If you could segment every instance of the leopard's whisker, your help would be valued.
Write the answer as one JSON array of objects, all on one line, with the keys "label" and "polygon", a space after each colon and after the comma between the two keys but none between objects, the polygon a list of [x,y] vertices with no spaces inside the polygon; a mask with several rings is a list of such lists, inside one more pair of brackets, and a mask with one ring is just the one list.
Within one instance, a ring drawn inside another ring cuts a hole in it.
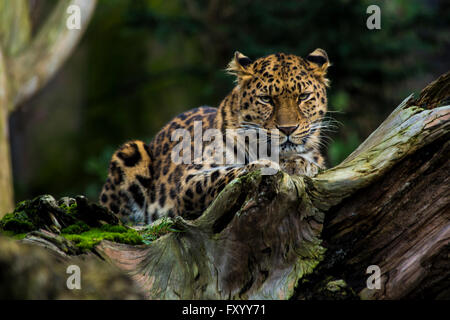
[{"label": "leopard's whisker", "polygon": [[[327,110],[327,113],[334,113],[341,114],[345,114],[345,113],[344,111],[334,110]],[[330,108],[331,107],[332,109],[332,106],[329,105],[328,107]]]}]

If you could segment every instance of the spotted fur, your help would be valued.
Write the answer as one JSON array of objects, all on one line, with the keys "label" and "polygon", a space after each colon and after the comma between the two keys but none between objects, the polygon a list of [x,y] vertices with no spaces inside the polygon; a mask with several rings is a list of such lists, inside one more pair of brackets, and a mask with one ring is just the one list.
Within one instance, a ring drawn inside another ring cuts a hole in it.
[{"label": "spotted fur", "polygon": [[165,126],[161,130],[149,144],[137,140],[126,143],[113,154],[110,164],[108,177],[100,195],[100,203],[107,207],[119,216],[123,221],[135,224],[140,223],[148,224],[164,216],[173,217],[179,215],[188,218],[195,218],[202,212],[231,180],[246,172],[265,167],[278,165],[262,159],[248,163],[248,158],[242,165],[229,165],[214,162],[202,163],[175,164],[171,158],[171,152],[178,142],[171,139],[173,131],[180,128],[188,129],[193,136],[194,121],[201,121],[203,130],[210,128],[219,129],[223,134],[228,129],[240,129],[257,128],[265,130],[279,129],[278,139],[280,154],[279,168],[291,174],[315,175],[325,162],[319,151],[322,121],[327,109],[326,88],[328,84],[326,73],[329,63],[327,55],[323,49],[317,49],[305,58],[281,53],[273,54],[253,61],[237,51],[228,67],[228,72],[236,76],[237,83],[235,87],[224,99],[218,108],[202,107],[185,112],[176,117]]}]

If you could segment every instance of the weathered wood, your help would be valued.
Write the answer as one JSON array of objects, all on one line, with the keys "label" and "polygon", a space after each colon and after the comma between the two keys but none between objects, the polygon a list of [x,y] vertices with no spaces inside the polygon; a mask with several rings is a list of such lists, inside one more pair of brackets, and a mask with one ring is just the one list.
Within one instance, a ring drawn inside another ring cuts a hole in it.
[{"label": "weathered wood", "polygon": [[[332,279],[344,279],[354,292],[364,299],[441,298],[450,298],[450,204],[450,187],[448,173],[450,169],[450,143],[447,134],[396,164],[391,170],[370,185],[359,190],[350,197],[327,211],[322,236],[327,252],[326,257],[307,284],[298,286],[296,297],[313,299],[323,298],[323,283]],[[367,278],[366,269],[372,265],[377,265],[381,272],[381,290],[371,290],[366,287]]]},{"label": "weathered wood", "polygon": [[283,172],[273,176],[263,176],[256,174],[232,181],[200,218],[194,221],[188,221],[178,218],[175,226],[182,232],[169,234],[159,239],[147,247],[132,247],[104,241],[97,249],[113,263],[127,270],[146,291],[148,298],[177,299],[284,299],[292,296],[297,279],[310,272],[320,260],[323,250],[317,237],[320,232],[323,215],[312,208],[307,199],[297,192],[304,188],[300,179],[293,179]]},{"label": "weathered wood", "polygon": [[[449,261],[450,225],[450,187],[448,174],[450,170],[450,146],[449,137],[450,113],[448,105],[448,97],[450,93],[450,76],[448,72],[425,88],[418,99],[409,99],[398,108],[393,113],[361,146],[340,165],[313,179],[321,185],[328,179],[336,179],[340,171],[350,167],[356,172],[344,187],[332,188],[325,182],[327,189],[312,193],[320,196],[316,203],[328,205],[327,195],[342,194],[348,185],[363,185],[357,192],[327,211],[322,238],[326,242],[327,256],[316,273],[313,283],[318,284],[328,276],[344,278],[360,297],[366,299],[433,298],[450,298],[450,265]],[[378,150],[395,156],[382,158],[382,164],[391,162],[386,173],[377,175],[371,184],[363,182],[374,167],[372,162],[366,167],[364,158],[372,160]],[[366,286],[366,268],[371,265],[378,265],[381,271],[381,290],[369,290]],[[321,287],[308,284],[298,287],[298,297],[321,297]],[[330,172],[333,178],[328,178]]]}]

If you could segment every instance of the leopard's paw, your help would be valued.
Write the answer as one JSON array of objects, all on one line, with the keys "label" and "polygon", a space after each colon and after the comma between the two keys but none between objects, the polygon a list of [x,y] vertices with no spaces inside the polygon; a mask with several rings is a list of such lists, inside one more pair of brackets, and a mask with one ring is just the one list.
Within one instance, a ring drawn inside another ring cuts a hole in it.
[{"label": "leopard's paw", "polygon": [[305,175],[311,177],[317,174],[320,170],[320,166],[300,156],[295,156],[295,157],[280,159],[280,166],[283,171],[291,175]]},{"label": "leopard's paw", "polygon": [[266,159],[259,159],[257,160],[252,162],[247,165],[246,166],[246,171],[249,172],[255,171],[260,169],[262,175],[271,175],[276,174],[279,170],[280,172],[280,165],[276,162]]}]

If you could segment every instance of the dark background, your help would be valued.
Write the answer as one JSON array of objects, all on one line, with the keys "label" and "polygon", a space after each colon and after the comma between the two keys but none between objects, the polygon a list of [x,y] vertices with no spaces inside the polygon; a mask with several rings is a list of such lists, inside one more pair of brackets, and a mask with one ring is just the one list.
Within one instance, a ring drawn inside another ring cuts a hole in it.
[{"label": "dark background", "polygon": [[[443,0],[335,1],[261,0],[100,0],[93,18],[80,44],[56,76],[41,92],[20,107],[10,119],[16,201],[47,192],[56,196],[84,194],[95,200],[106,177],[109,159],[115,149],[127,140],[140,139],[148,141],[169,120],[180,112],[202,105],[218,106],[221,100],[232,88],[234,79],[223,71],[236,49],[252,58],[276,52],[285,52],[304,56],[318,47],[326,50],[333,65],[330,69],[329,114],[341,124],[331,135],[327,155],[329,165],[337,165],[366,138],[402,100],[412,93],[417,93],[428,83],[449,69],[450,47],[450,2]],[[44,21],[55,1],[31,0],[34,31]],[[367,6],[377,4],[381,9],[381,30],[370,30],[366,28]]]}]

